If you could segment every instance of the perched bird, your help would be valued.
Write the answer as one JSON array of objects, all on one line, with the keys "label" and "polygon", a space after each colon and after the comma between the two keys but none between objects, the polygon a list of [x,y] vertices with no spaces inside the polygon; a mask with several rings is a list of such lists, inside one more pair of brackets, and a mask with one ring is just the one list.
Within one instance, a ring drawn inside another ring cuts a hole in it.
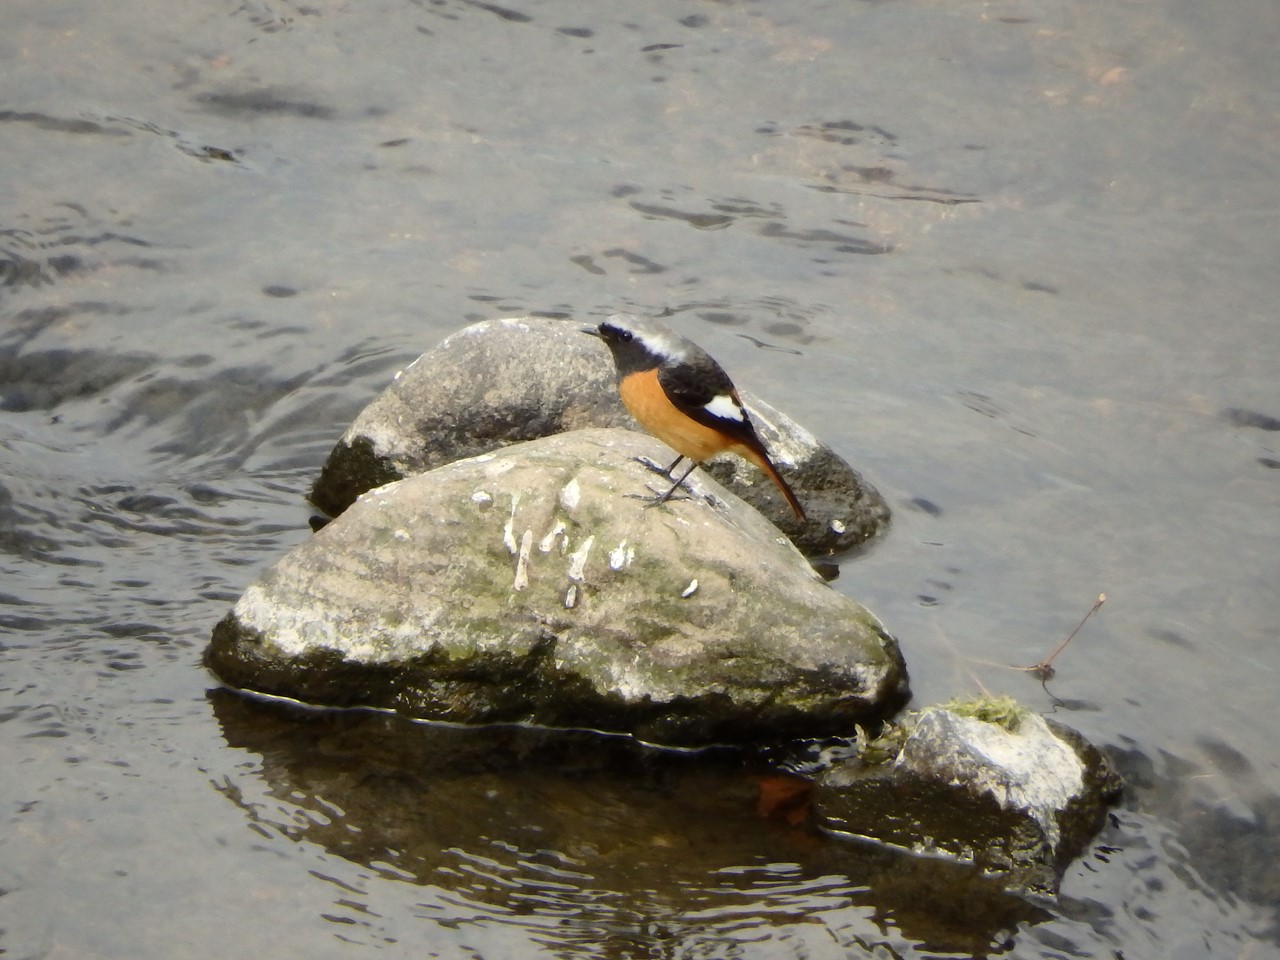
[{"label": "perched bird", "polygon": [[617,372],[619,393],[626,408],[645,429],[680,454],[664,473],[673,480],[672,472],[683,458],[693,463],[655,503],[667,501],[698,464],[722,452],[732,452],[755,464],[776,484],[799,520],[805,521],[805,512],[787,483],[782,479],[758,436],[734,386],[722,367],[700,347],[658,322],[620,313],[583,332],[601,338],[611,351]]}]

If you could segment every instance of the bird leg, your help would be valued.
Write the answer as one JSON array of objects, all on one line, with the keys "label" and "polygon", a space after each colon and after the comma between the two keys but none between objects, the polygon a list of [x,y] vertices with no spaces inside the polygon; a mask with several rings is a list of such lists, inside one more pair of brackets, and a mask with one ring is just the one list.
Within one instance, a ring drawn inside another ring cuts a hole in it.
[{"label": "bird leg", "polygon": [[[645,507],[652,507],[672,499],[678,499],[674,495],[691,473],[699,464],[692,461],[690,466],[673,484],[670,488],[661,493],[646,485],[646,487],[654,496],[648,497],[638,494],[626,494],[629,497],[646,501]],[[645,463],[656,473],[660,473],[670,479],[671,472],[683,457],[679,458],[665,471],[650,461],[646,461],[638,458],[632,458]],[[682,496],[680,499],[689,499]]]},{"label": "bird leg", "polygon": [[[674,483],[666,492],[650,502],[647,506],[654,506],[666,502],[680,487],[698,465],[697,461],[691,461],[691,465]],[[680,457],[671,466],[668,471],[668,476],[670,476],[670,471],[678,464]]]}]

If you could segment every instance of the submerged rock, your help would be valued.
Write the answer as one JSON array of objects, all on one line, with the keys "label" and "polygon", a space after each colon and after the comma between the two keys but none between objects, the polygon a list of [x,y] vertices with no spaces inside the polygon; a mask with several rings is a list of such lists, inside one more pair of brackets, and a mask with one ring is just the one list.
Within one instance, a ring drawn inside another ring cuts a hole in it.
[{"label": "submerged rock", "polygon": [[[453,334],[409,365],[382,394],[366,406],[333,449],[311,491],[311,502],[331,515],[338,515],[363,493],[379,485],[520,442],[586,427],[637,427],[620,402],[609,352],[596,340],[580,333],[580,323],[528,317],[480,322]],[[808,555],[844,552],[879,533],[889,520],[889,509],[880,494],[832,450],[791,419],[744,391],[741,397],[779,469],[804,504],[810,521],[800,524],[772,485],[755,467],[729,454],[707,464],[715,477],[770,518]],[[675,455],[664,447],[655,459],[668,463]]]},{"label": "submerged rock", "polygon": [[852,724],[892,714],[907,698],[907,676],[897,645],[868,610],[825,585],[791,543],[755,511],[707,477],[695,475],[692,495],[652,508],[633,498],[656,478],[634,455],[661,460],[666,449],[652,438],[621,430],[587,430],[557,435],[462,461],[374,490],[262,576],[216,628],[205,660],[229,684],[324,705],[388,707],[413,717],[468,723],[521,722],[625,732],[653,742],[683,746],[848,732]]},{"label": "submerged rock", "polygon": [[[516,726],[474,728],[410,722],[383,712],[315,710],[224,690],[210,691],[209,702],[223,736],[232,749],[254,753],[262,790],[225,790],[227,800],[243,808],[248,823],[261,822],[266,796],[290,809],[340,811],[339,815],[298,817],[289,823],[291,840],[386,876],[391,873],[498,916],[510,915],[513,888],[509,882],[477,883],[475,872],[459,868],[459,851],[486,851],[490,875],[524,884],[530,860],[547,863],[546,850],[569,851],[572,865],[538,888],[540,915],[573,916],[573,924],[547,925],[540,955],[578,960],[596,957],[762,958],[902,957],[919,955],[888,946],[927,941],[929,957],[1008,957],[1008,931],[1047,920],[1044,910],[957,863],[907,856],[887,848],[767,826],[759,820],[755,801],[759,769],[751,750],[653,750],[629,738]],[[754,918],[795,918],[804,929],[832,916],[887,917],[882,948],[849,939],[829,950],[736,950],[747,910]],[[655,931],[652,948],[629,939],[619,950],[583,938],[583,932],[617,927],[620,905]],[[708,901],[741,907],[709,910]]]},{"label": "submerged rock", "polygon": [[979,870],[1003,876],[1007,887],[1018,892],[1056,892],[1064,868],[1101,829],[1107,808],[1118,796],[1121,783],[1104,756],[1076,732],[1019,709],[1006,712],[999,723],[982,717],[980,709],[933,707],[898,721],[888,736],[865,749],[866,756],[839,763],[819,777],[813,799],[819,822],[827,829],[878,841],[897,847],[974,864]]}]

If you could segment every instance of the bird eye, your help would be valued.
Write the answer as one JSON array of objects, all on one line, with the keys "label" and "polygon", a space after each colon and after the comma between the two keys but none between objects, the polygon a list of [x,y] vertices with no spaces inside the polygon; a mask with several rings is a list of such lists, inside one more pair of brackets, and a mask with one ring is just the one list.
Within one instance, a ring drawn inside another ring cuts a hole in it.
[{"label": "bird eye", "polygon": [[623,342],[630,342],[633,338],[633,334],[629,331],[624,329],[619,331],[618,339]]}]

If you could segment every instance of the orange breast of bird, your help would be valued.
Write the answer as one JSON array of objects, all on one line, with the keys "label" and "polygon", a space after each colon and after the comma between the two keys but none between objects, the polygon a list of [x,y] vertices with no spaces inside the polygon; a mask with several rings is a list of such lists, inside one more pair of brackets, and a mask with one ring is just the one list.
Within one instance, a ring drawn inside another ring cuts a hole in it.
[{"label": "orange breast of bird", "polygon": [[679,410],[667,397],[659,382],[656,369],[626,375],[619,383],[619,393],[624,404],[633,417],[649,432],[680,454],[696,462],[702,462],[721,452],[737,448],[739,444],[715,430],[694,420]]}]

